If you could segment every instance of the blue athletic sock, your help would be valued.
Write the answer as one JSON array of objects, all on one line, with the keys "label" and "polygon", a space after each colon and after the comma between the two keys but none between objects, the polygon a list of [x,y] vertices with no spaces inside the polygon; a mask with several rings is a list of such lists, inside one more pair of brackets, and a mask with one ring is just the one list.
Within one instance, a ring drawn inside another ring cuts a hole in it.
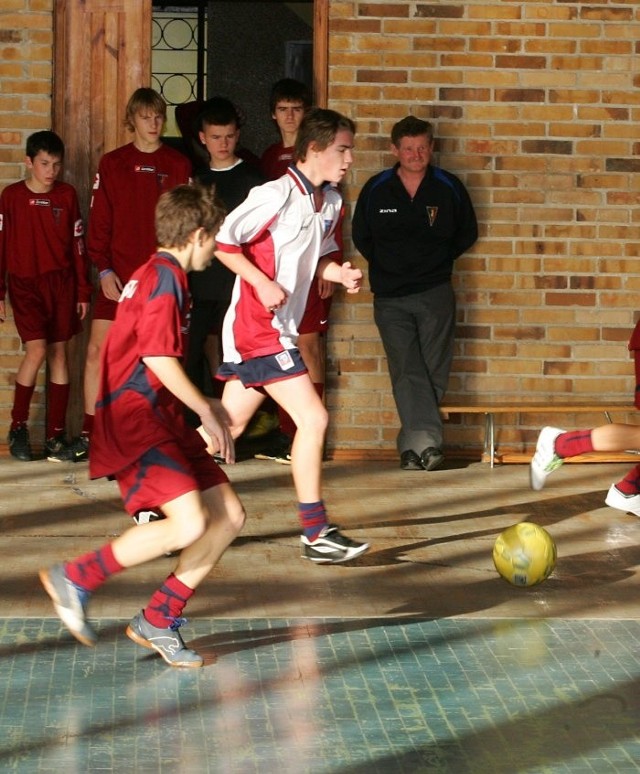
[{"label": "blue athletic sock", "polygon": [[328,525],[328,519],[322,499],[321,501],[311,503],[298,503],[298,515],[303,531],[304,536],[310,541],[314,541],[324,527]]}]

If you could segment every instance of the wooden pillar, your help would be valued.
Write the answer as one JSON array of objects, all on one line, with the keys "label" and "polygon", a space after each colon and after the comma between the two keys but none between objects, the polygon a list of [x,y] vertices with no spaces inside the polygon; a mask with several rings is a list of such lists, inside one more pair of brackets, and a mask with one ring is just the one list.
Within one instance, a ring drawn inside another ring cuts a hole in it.
[{"label": "wooden pillar", "polygon": [[[138,87],[151,85],[151,31],[152,9],[151,0],[58,0],[54,5],[54,64],[53,129],[63,138],[66,148],[64,179],[76,187],[85,224],[89,209],[93,179],[101,155],[132,139],[123,125],[124,112],[129,95]],[[78,433],[83,413],[82,382],[86,344],[91,323],[87,319],[83,333],[70,342],[71,394],[68,415],[68,430],[73,435]]]}]

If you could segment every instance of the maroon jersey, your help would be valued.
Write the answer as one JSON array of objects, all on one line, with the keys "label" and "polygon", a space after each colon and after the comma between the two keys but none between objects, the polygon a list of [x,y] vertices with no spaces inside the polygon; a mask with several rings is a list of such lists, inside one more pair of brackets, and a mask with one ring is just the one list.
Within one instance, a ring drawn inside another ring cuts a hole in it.
[{"label": "maroon jersey", "polygon": [[88,255],[99,271],[112,269],[124,284],[135,270],[145,262],[156,248],[155,223],[155,209],[159,196],[177,185],[190,182],[191,165],[188,159],[177,151],[165,145],[150,153],[141,152],[131,143],[103,155],[94,182],[87,237]]},{"label": "maroon jersey", "polygon": [[289,166],[294,163],[294,146],[284,147],[281,141],[268,147],[263,153],[260,162],[260,171],[264,178],[268,181],[277,179],[286,173]]},{"label": "maroon jersey", "polygon": [[165,252],[154,255],[141,267],[135,271],[121,294],[115,319],[107,335],[101,356],[100,382],[90,448],[89,470],[92,478],[114,474],[136,461],[147,451],[166,441],[175,441],[180,445],[194,445],[194,434],[203,449],[205,444],[195,430],[185,424],[182,404],[143,363],[143,357],[163,356],[181,359],[185,350],[190,301],[186,274],[174,257]]},{"label": "maroon jersey", "polygon": [[78,302],[89,302],[92,293],[84,244],[83,227],[76,191],[70,184],[56,180],[48,193],[33,193],[22,180],[6,187],[0,196],[0,300],[4,300],[6,293],[6,276],[11,275],[24,279],[37,277],[51,271],[72,269],[76,277]]}]

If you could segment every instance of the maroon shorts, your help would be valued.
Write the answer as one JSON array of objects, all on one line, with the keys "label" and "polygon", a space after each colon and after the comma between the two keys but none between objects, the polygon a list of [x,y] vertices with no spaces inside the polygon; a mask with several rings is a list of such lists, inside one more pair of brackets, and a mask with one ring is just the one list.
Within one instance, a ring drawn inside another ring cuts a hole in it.
[{"label": "maroon shorts", "polygon": [[332,296],[322,300],[319,294],[318,287],[318,280],[314,277],[311,284],[305,310],[301,321],[298,327],[298,334],[305,334],[319,332],[325,332],[328,328],[328,318],[332,300]]},{"label": "maroon shorts", "polygon": [[192,448],[186,448],[174,441],[169,441],[147,451],[141,458],[115,475],[123,500],[126,511],[132,515],[141,510],[159,510],[165,504],[191,491],[197,490],[202,492],[229,481],[226,474],[206,451],[203,446],[199,449],[194,443]]},{"label": "maroon shorts", "polygon": [[77,296],[75,276],[72,270],[64,269],[59,271],[53,271],[31,278],[21,278],[9,274],[8,288],[9,297],[13,311],[15,325],[22,341],[44,340],[48,343],[68,341],[81,330],[81,323],[77,311]]},{"label": "maroon shorts", "polygon": [[98,288],[98,290],[94,300],[92,318],[95,319],[113,321],[115,318],[118,305],[118,302],[106,298],[101,288]]}]

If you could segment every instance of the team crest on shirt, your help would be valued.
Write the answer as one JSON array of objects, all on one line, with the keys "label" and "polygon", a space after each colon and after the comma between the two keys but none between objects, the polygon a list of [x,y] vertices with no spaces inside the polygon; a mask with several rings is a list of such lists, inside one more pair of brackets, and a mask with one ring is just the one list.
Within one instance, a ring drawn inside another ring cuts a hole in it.
[{"label": "team crest on shirt", "polygon": [[326,236],[329,232],[330,231],[333,224],[333,220],[331,219],[325,219],[324,222],[324,235]]},{"label": "team crest on shirt", "polygon": [[427,206],[426,209],[429,222],[430,226],[434,226],[437,216],[438,210],[438,206]]},{"label": "team crest on shirt", "polygon": [[52,209],[52,213],[55,221],[57,225],[60,225],[61,216],[63,212],[63,209],[59,207],[53,207]]},{"label": "team crest on shirt", "polygon": [[138,280],[129,280],[122,290],[118,303],[119,303],[128,298],[132,298],[135,293],[137,289],[138,284]]}]

